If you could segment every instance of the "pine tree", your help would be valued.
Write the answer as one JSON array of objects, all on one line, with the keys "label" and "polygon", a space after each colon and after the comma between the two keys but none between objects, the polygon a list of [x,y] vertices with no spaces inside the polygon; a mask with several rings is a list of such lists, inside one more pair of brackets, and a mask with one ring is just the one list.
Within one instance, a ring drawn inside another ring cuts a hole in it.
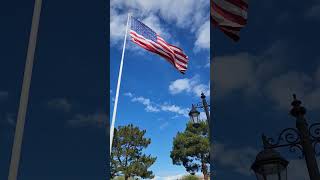
[{"label": "pine tree", "polygon": [[156,157],[151,157],[151,155],[145,155],[142,151],[151,143],[151,139],[144,137],[146,130],[141,130],[137,127],[135,127],[131,124],[125,126],[120,126],[114,131],[114,135],[112,151],[111,156],[111,178],[118,176],[124,176],[124,179],[127,180],[131,177],[140,177],[144,179],[149,178],[154,178],[153,172],[148,170],[152,164],[156,161]]},{"label": "pine tree", "polygon": [[210,160],[210,156],[209,149],[210,151],[209,130],[207,122],[201,122],[197,128],[192,125],[192,123],[188,123],[186,128],[184,132],[178,132],[173,142],[173,148],[170,155],[174,165],[182,165],[185,167],[186,171],[193,175],[200,170],[203,174],[205,180],[207,180],[209,175]]}]

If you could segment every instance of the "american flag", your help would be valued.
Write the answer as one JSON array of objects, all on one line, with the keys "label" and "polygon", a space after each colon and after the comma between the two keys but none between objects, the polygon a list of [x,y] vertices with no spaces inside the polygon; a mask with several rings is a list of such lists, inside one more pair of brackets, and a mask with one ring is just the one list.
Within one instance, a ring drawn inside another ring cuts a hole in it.
[{"label": "american flag", "polygon": [[138,45],[147,50],[157,54],[164,58],[170,63],[179,71],[183,74],[184,74],[187,69],[188,61],[188,55],[184,54],[183,50],[166,42],[166,41],[150,28],[138,20],[133,17],[131,17],[131,22],[130,35],[132,39],[131,40]]},{"label": "american flag", "polygon": [[248,0],[211,0],[211,22],[227,35],[235,41],[237,41],[240,39],[239,34],[240,29],[246,25],[247,23]]}]

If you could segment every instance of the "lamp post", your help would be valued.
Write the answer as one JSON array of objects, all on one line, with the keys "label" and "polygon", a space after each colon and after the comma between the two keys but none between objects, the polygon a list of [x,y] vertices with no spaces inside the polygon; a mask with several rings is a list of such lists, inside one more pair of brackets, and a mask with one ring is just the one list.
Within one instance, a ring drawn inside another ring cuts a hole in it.
[{"label": "lamp post", "polygon": [[196,110],[198,109],[196,108],[200,108],[204,109],[206,116],[208,124],[210,123],[210,115],[209,110],[210,104],[208,104],[206,100],[206,95],[205,97],[204,93],[201,93],[201,97],[202,101],[200,103],[196,104],[192,104],[192,107],[189,113],[190,119],[192,122],[194,127],[199,127],[201,121],[199,115],[200,117],[200,112]]},{"label": "lamp post", "polygon": [[[316,159],[316,148],[318,143],[320,143],[320,123],[315,123],[309,126],[304,116],[306,113],[306,109],[301,105],[301,101],[297,100],[296,95],[293,95],[294,100],[291,104],[293,107],[290,112],[291,115],[296,118],[296,128],[287,128],[282,131],[276,141],[272,138],[262,135],[262,139],[264,147],[264,151],[273,151],[274,154],[276,154],[274,149],[284,147],[288,147],[291,151],[295,151],[297,149],[301,151],[306,163],[309,174],[310,180],[320,180],[320,175],[319,170]],[[277,174],[279,180],[285,177],[279,176],[279,172],[285,171],[287,165],[286,160],[281,158],[278,154],[277,161],[270,161],[274,159],[267,155],[263,162],[269,161],[268,167],[277,167],[279,170],[271,171],[273,176]],[[259,153],[256,160],[253,164],[251,168],[256,174],[258,180],[269,180],[268,178],[269,174],[265,171],[258,170],[265,167],[266,163],[262,163],[258,160],[259,158]],[[263,178],[259,178],[258,174],[261,174]]]}]

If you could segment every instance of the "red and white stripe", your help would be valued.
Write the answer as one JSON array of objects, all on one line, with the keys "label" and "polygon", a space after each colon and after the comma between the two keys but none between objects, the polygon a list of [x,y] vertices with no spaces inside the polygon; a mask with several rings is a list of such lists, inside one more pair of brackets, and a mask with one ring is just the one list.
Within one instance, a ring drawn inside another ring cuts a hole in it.
[{"label": "red and white stripe", "polygon": [[184,74],[187,69],[188,61],[188,56],[184,54],[183,50],[166,42],[165,40],[158,35],[157,36],[157,42],[147,39],[132,30],[130,30],[130,35],[132,38],[131,40],[138,45],[147,50],[157,54],[164,58],[183,74]]},{"label": "red and white stripe", "polygon": [[235,41],[238,41],[240,37],[239,36],[239,32],[247,23],[248,0],[211,0],[211,22],[215,25],[219,27],[224,33]]}]

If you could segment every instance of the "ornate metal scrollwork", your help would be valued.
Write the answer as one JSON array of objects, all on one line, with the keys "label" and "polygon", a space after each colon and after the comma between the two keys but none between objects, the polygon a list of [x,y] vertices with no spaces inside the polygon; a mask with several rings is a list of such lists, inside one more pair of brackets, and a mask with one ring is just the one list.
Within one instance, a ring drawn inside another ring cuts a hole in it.
[{"label": "ornate metal scrollwork", "polygon": [[[201,102],[200,103],[194,104],[196,108],[204,108],[204,107]],[[210,104],[206,105],[210,108]]]},{"label": "ornate metal scrollwork", "polygon": [[203,106],[201,102],[198,103],[194,105],[196,106],[194,107],[199,108],[203,108]]},{"label": "ornate metal scrollwork", "polygon": [[266,148],[272,148],[285,147],[289,147],[289,151],[291,152],[295,152],[298,150],[300,150],[302,154],[300,157],[302,158],[304,154],[303,150],[300,144],[301,140],[301,136],[297,129],[291,128],[287,128],[282,131],[276,140],[272,138],[269,138],[264,135],[262,137],[265,149]]},{"label": "ornate metal scrollwork", "polygon": [[298,157],[298,158],[303,159],[305,154],[304,153],[302,146],[299,144],[293,144],[295,145],[290,145],[289,148],[289,152],[296,153],[297,151],[297,150],[301,153]]},{"label": "ornate metal scrollwork", "polygon": [[285,129],[281,132],[276,141],[272,138],[267,138],[267,145],[270,146],[271,146],[271,148],[279,147],[283,146],[287,146],[295,144],[299,144],[301,139],[300,133],[296,129],[292,128],[288,128],[286,129]]},{"label": "ornate metal scrollwork", "polygon": [[320,142],[318,141],[314,141],[313,144],[314,151],[316,156],[320,156]]},{"label": "ornate metal scrollwork", "polygon": [[316,123],[312,124],[309,128],[309,135],[312,139],[313,140],[320,141],[320,123]]},{"label": "ornate metal scrollwork", "polygon": [[313,146],[316,156],[320,156],[320,123],[316,123],[312,124],[309,128],[309,136],[312,142]]}]

